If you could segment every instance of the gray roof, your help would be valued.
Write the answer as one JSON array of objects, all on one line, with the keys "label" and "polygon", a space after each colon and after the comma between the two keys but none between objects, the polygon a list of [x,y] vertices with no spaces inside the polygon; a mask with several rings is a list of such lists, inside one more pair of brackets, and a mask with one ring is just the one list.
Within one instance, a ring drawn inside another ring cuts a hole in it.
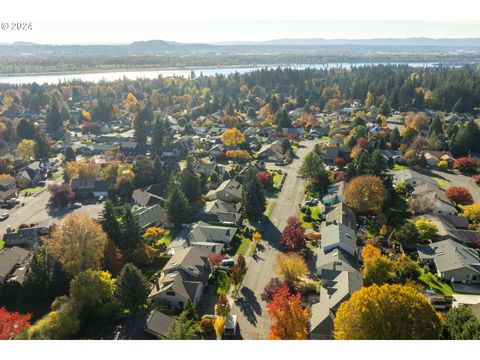
[{"label": "gray roof", "polygon": [[219,200],[212,201],[206,202],[204,210],[200,213],[199,218],[206,221],[237,223],[241,219],[241,215],[240,210],[241,206],[240,203],[230,203]]},{"label": "gray roof", "polygon": [[343,224],[331,224],[321,229],[321,246],[320,251],[327,251],[332,248],[341,246],[346,250],[353,254],[357,251],[356,238],[355,231],[347,226]]},{"label": "gray roof", "polygon": [[48,234],[48,229],[44,227],[39,226],[35,227],[31,227],[18,229],[18,231],[14,232],[8,232],[3,235],[3,239],[6,247],[19,246],[27,246],[29,247],[35,245],[39,239],[40,236]]},{"label": "gray roof", "polygon": [[425,260],[433,260],[439,272],[441,273],[463,268],[467,268],[480,274],[480,258],[476,250],[465,246],[460,243],[450,239],[440,241],[417,249],[420,259]]},{"label": "gray roof", "polygon": [[155,224],[161,222],[163,214],[166,212],[158,203],[154,205],[149,207],[137,209],[134,213],[137,216],[140,227],[144,228]]},{"label": "gray roof", "polygon": [[30,256],[30,252],[26,250],[19,247],[13,247],[11,248],[5,248],[0,251],[0,278],[4,280],[13,280],[22,283],[24,278],[26,274],[26,267],[28,263]]},{"label": "gray roof", "polygon": [[160,337],[166,337],[174,321],[174,317],[164,314],[156,310],[152,310],[149,315],[147,319],[145,327],[145,331],[157,336],[160,335]]},{"label": "gray roof", "polygon": [[200,220],[197,224],[193,225],[191,235],[191,242],[213,242],[230,243],[237,231],[237,227],[228,227],[215,225],[211,225]]},{"label": "gray roof", "polygon": [[333,270],[338,271],[358,271],[359,267],[358,261],[357,257],[353,255],[341,248],[336,248],[326,252],[320,251],[317,254],[317,260],[316,265],[317,271],[320,277],[323,277],[323,272]]},{"label": "gray roof", "polygon": [[320,289],[320,301],[311,307],[312,315],[310,322],[311,333],[328,338],[332,336],[334,318],[335,314],[342,302],[348,300],[352,294],[361,288],[363,284],[359,271],[348,272],[350,271],[327,271],[323,273],[322,285]]},{"label": "gray roof", "polygon": [[176,251],[164,267],[163,270],[166,273],[170,271],[175,270],[179,268],[184,268],[195,275],[200,276],[206,266],[209,266],[208,257],[211,253],[210,249],[201,248],[197,247],[190,247]]},{"label": "gray roof", "polygon": [[396,184],[408,181],[409,180],[413,180],[414,183],[415,181],[415,185],[420,185],[426,183],[430,183],[430,184],[438,187],[438,185],[433,178],[430,177],[410,169],[406,169],[402,170],[393,172],[394,180]]},{"label": "gray roof", "polygon": [[428,215],[423,215],[422,218],[426,219],[432,222],[438,229],[438,233],[439,237],[445,239],[449,238],[460,242],[465,245],[474,246],[477,240],[480,235],[480,231],[471,230],[467,229],[457,228],[456,229],[457,221],[452,222],[451,217],[442,216],[430,214]]},{"label": "gray roof", "polygon": [[223,182],[222,182],[216,190],[213,190],[208,193],[207,196],[212,196],[216,199],[217,194],[222,191],[228,194],[232,201],[241,200],[242,196],[243,186],[238,182],[235,180],[231,179]]},{"label": "gray roof", "polygon": [[333,223],[346,225],[352,229],[356,229],[356,217],[354,213],[350,207],[346,203],[341,202],[341,203],[335,205],[331,207],[326,208],[324,215],[327,224]]}]

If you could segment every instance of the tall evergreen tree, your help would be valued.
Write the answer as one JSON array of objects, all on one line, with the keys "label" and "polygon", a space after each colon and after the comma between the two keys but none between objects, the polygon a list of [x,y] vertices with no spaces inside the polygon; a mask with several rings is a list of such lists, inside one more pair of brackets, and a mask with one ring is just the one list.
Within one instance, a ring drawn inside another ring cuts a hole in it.
[{"label": "tall evergreen tree", "polygon": [[123,247],[119,247],[128,253],[129,253],[137,249],[142,241],[142,235],[140,226],[138,220],[137,216],[133,213],[129,205],[125,205],[123,209],[123,214],[120,226],[121,232],[122,243]]},{"label": "tall evergreen tree", "polygon": [[473,120],[469,120],[465,125],[460,128],[456,134],[451,142],[450,146],[450,150],[454,156],[465,156],[472,152],[480,152],[480,129]]},{"label": "tall evergreen tree", "polygon": [[256,221],[260,220],[266,208],[266,200],[263,186],[256,176],[254,169],[249,169],[245,177],[243,187],[242,207],[245,215],[249,220]]},{"label": "tall evergreen tree", "polygon": [[101,224],[109,239],[114,242],[117,247],[123,248],[122,233],[119,222],[118,222],[113,203],[109,198],[104,203],[104,207],[100,221]]},{"label": "tall evergreen tree", "polygon": [[75,152],[71,146],[67,146],[65,149],[64,153],[65,159],[66,162],[75,161],[76,161],[76,157]]},{"label": "tall evergreen tree", "polygon": [[156,155],[154,159],[153,166],[153,173],[154,181],[158,183],[159,182],[161,182],[164,178],[163,164],[161,160],[159,155]]},{"label": "tall evergreen tree", "polygon": [[178,184],[173,184],[169,194],[165,202],[165,209],[168,215],[170,222],[174,224],[177,229],[180,228],[182,223],[187,223],[190,218],[191,208],[187,198]]},{"label": "tall evergreen tree", "polygon": [[186,167],[180,172],[178,180],[181,188],[183,192],[191,204],[198,200],[201,194],[201,179],[193,169],[193,165],[192,161],[188,158]]},{"label": "tall evergreen tree", "polygon": [[122,305],[124,307],[129,309],[132,314],[136,312],[142,305],[146,303],[149,292],[149,283],[142,273],[137,267],[130,263],[127,263],[121,271],[116,283],[116,296]]},{"label": "tall evergreen tree", "polygon": [[25,139],[29,139],[31,140],[35,138],[36,130],[34,125],[33,122],[23,118],[19,122],[16,129],[17,140],[20,141]]},{"label": "tall evergreen tree", "polygon": [[393,150],[397,150],[400,145],[401,141],[401,137],[398,128],[395,127],[392,131],[389,136],[389,140],[391,144],[391,146]]},{"label": "tall evergreen tree", "polygon": [[45,159],[49,157],[50,146],[49,145],[47,138],[42,134],[37,134],[35,137],[35,157],[38,159]]},{"label": "tall evergreen tree", "polygon": [[54,132],[56,131],[63,126],[63,122],[59,111],[57,99],[53,98],[53,100],[49,109],[47,113],[46,120],[47,130],[50,132]]},{"label": "tall evergreen tree", "polygon": [[43,249],[36,249],[33,253],[29,266],[29,270],[23,284],[25,290],[26,296],[29,300],[38,301],[50,299],[50,272],[47,266],[47,255]]}]

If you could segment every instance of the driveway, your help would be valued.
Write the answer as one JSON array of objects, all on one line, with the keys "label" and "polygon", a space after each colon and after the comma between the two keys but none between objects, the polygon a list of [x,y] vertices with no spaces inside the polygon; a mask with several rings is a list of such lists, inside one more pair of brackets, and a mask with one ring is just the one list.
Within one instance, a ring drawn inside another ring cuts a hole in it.
[{"label": "driveway", "polygon": [[448,173],[436,170],[432,170],[431,173],[440,178],[449,182],[447,188],[450,186],[464,186],[469,190],[472,195],[474,202],[476,203],[480,202],[480,187],[473,181],[471,177],[467,176],[460,173]]},{"label": "driveway", "polygon": [[276,204],[270,215],[270,220],[264,228],[262,240],[257,249],[257,256],[250,261],[247,272],[244,278],[242,287],[232,309],[232,314],[237,314],[243,340],[267,339],[270,323],[266,309],[266,303],[261,300],[260,296],[269,280],[276,275],[274,270],[276,257],[280,250],[279,243],[281,232],[285,226],[290,216],[298,216],[299,206],[303,199],[305,188],[305,182],[297,176],[301,164],[305,155],[312,150],[315,144],[315,140],[303,141],[297,153],[297,158],[289,165],[285,167],[288,174],[281,192],[276,200]]}]

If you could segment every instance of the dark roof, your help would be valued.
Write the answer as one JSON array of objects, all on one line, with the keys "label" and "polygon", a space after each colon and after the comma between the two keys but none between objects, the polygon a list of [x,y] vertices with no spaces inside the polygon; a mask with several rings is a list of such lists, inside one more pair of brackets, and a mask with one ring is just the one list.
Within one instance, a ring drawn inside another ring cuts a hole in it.
[{"label": "dark roof", "polygon": [[21,283],[23,282],[23,279],[26,273],[26,269],[24,267],[30,257],[30,252],[26,250],[19,247],[14,247],[10,248],[5,248],[0,251],[0,277],[4,280],[9,280],[6,278],[10,278]]},{"label": "dark roof", "polygon": [[152,206],[147,208],[140,208],[133,213],[138,217],[139,227],[144,228],[147,226],[151,226],[161,221],[161,217],[165,212],[163,208],[158,204]]},{"label": "dark roof", "polygon": [[160,337],[166,337],[174,321],[174,317],[164,314],[156,310],[152,310],[149,315],[147,319],[145,327],[145,331]]},{"label": "dark roof", "polygon": [[40,236],[48,233],[48,229],[44,227],[32,227],[28,228],[22,228],[15,232],[11,232],[3,234],[3,238],[6,247],[19,246],[27,246],[29,247],[35,245],[39,239]]}]

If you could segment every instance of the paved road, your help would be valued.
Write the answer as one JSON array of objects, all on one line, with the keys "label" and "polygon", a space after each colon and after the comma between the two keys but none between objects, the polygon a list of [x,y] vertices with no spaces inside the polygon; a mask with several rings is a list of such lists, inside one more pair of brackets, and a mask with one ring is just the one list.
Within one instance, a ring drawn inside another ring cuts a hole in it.
[{"label": "paved road", "polygon": [[480,203],[480,187],[473,181],[471,177],[464,175],[460,173],[448,173],[436,170],[430,171],[437,176],[446,180],[451,183],[447,186],[464,186],[469,190],[472,195],[473,199],[475,203]]},{"label": "paved road", "polygon": [[283,187],[270,216],[270,221],[266,226],[263,233],[263,239],[257,247],[257,258],[250,261],[241,289],[232,309],[232,313],[237,315],[242,338],[247,340],[266,339],[269,331],[270,323],[266,309],[266,304],[261,300],[260,296],[265,286],[271,278],[276,276],[274,269],[276,256],[279,251],[279,243],[281,232],[290,216],[297,216],[299,211],[299,204],[303,201],[305,186],[304,181],[296,176],[305,155],[314,148],[315,141],[311,140],[302,142],[302,146],[297,153],[298,157],[290,165],[285,168],[288,174]]},{"label": "paved road", "polygon": [[46,189],[34,196],[20,197],[19,200],[26,205],[21,206],[17,204],[12,210],[1,209],[1,213],[5,212],[9,213],[9,217],[6,221],[0,222],[0,237],[6,232],[6,228],[10,225],[14,229],[23,224],[29,225],[33,223],[37,223],[48,226],[59,221],[66,215],[72,213],[79,214],[86,213],[95,218],[96,218],[103,208],[103,204],[93,204],[83,205],[81,208],[72,210],[52,211],[47,206],[50,195]]}]

